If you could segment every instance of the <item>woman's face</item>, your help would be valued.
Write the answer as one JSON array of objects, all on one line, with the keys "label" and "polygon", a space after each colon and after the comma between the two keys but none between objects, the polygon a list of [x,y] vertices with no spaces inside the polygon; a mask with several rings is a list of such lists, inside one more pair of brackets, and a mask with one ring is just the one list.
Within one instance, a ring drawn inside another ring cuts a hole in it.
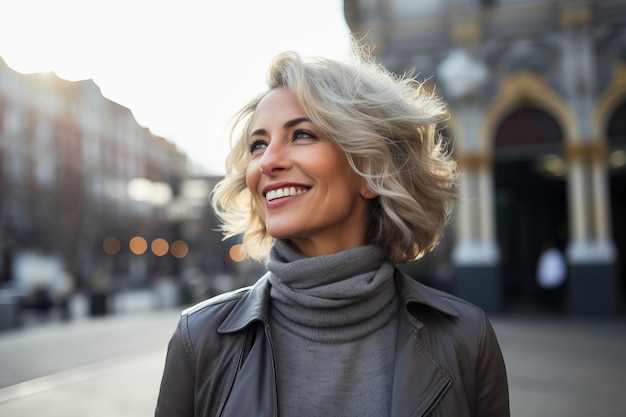
[{"label": "woman's face", "polygon": [[246,176],[247,185],[254,198],[260,216],[265,223],[268,233],[275,238],[289,239],[306,257],[333,253],[361,245],[365,242],[367,212],[367,201],[361,194],[367,191],[365,181],[353,172],[343,152],[306,117],[291,91],[285,88],[278,88],[268,93],[260,102],[253,116],[248,141],[251,157]]}]

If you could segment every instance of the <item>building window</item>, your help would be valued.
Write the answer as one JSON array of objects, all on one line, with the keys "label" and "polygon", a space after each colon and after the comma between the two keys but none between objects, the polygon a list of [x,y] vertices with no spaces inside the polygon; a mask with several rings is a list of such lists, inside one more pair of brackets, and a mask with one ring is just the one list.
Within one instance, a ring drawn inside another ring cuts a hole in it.
[{"label": "building window", "polygon": [[5,114],[4,121],[5,132],[9,134],[14,134],[16,135],[21,133],[22,123],[20,111],[17,107],[7,106],[5,110]]},{"label": "building window", "polygon": [[36,181],[38,185],[43,186],[47,186],[53,184],[55,180],[55,172],[54,161],[48,155],[44,155],[37,158],[35,167],[35,171]]},{"label": "building window", "polygon": [[37,143],[47,149],[51,144],[53,136],[53,129],[49,121],[45,119],[40,117],[36,126],[35,134],[35,138]]}]

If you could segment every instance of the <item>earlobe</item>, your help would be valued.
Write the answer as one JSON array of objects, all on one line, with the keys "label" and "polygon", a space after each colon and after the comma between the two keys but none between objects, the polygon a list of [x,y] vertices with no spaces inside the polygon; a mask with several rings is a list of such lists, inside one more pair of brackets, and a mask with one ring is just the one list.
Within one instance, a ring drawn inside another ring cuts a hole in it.
[{"label": "earlobe", "polygon": [[372,199],[378,196],[377,194],[370,190],[366,183],[363,186],[360,194],[366,199]]}]

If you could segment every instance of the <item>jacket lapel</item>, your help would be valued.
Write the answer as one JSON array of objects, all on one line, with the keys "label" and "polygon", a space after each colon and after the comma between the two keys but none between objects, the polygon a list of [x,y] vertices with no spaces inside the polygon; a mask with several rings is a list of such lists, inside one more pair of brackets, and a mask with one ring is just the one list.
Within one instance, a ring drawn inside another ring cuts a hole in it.
[{"label": "jacket lapel", "polygon": [[391,417],[421,417],[432,411],[451,386],[451,379],[447,371],[440,366],[426,348],[422,340],[421,332],[425,331],[423,324],[409,312],[409,304],[415,303],[429,306],[451,316],[457,316],[456,311],[451,305],[430,293],[429,289],[425,287],[406,275],[397,271],[396,282],[401,299],[402,305],[399,316],[396,344],[395,364],[391,403]]},{"label": "jacket lapel", "polygon": [[426,350],[419,338],[419,330],[415,325],[402,318],[399,320],[396,344],[396,354],[391,403],[391,417],[416,417],[423,416],[433,408],[445,394],[450,386],[451,380],[447,372],[439,366]]},{"label": "jacket lapel", "polygon": [[277,417],[277,397],[275,379],[274,359],[269,345],[264,335],[263,324],[259,322],[256,326],[257,330],[255,340],[247,357],[241,365],[234,382],[225,408],[222,414],[223,417],[240,417],[244,416],[267,417]]},{"label": "jacket lapel", "polygon": [[[269,285],[266,274],[247,290],[226,318],[218,328],[218,333],[241,333],[248,332],[248,336],[253,339],[242,344],[242,353],[236,371],[236,376],[228,395],[228,401],[220,417],[239,417],[244,416],[267,417],[277,417],[277,398],[274,359],[270,342],[265,333],[265,327],[269,321]],[[251,332],[247,330],[252,328],[257,330]],[[250,341],[251,345],[245,346]]]}]

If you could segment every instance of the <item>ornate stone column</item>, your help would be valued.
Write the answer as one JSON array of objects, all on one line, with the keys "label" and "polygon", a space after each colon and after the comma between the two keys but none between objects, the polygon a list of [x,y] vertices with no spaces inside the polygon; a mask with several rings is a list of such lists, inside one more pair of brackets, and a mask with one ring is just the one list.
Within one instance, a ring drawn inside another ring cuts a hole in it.
[{"label": "ornate stone column", "polygon": [[619,294],[616,250],[610,232],[611,228],[606,166],[606,146],[601,142],[595,142],[570,146],[565,149],[568,158],[570,194],[569,204],[572,217],[570,226],[571,236],[567,251],[569,267],[568,300],[570,313],[577,315],[616,315],[619,308]]},{"label": "ornate stone column", "polygon": [[489,312],[500,312],[502,308],[502,294],[499,270],[499,250],[496,243],[494,223],[495,219],[493,197],[493,185],[491,165],[491,157],[488,153],[476,154],[465,154],[461,156],[458,162],[460,171],[457,237],[453,254],[453,262],[456,270],[455,283],[455,291],[458,296],[478,305]]},{"label": "ornate stone column", "polygon": [[[489,313],[501,312],[502,307],[502,294],[499,270],[499,252],[495,237],[495,221],[493,197],[492,160],[489,150],[484,149],[484,142],[479,139],[479,127],[482,115],[480,105],[480,98],[488,79],[488,71],[484,63],[474,58],[470,51],[472,46],[467,45],[452,50],[438,69],[438,77],[443,83],[447,98],[455,110],[455,154],[458,161],[460,174],[458,186],[459,200],[457,211],[457,235],[452,260],[455,267],[455,281],[454,290],[457,295],[479,306]],[[479,37],[478,26],[464,23],[453,28],[451,37],[458,43],[472,44]],[[472,35],[463,37],[459,33]]]},{"label": "ornate stone column", "polygon": [[570,312],[575,315],[615,315],[618,311],[619,296],[616,251],[610,233],[609,195],[607,182],[606,157],[606,146],[604,140],[599,140],[594,136],[592,119],[597,75],[594,67],[593,42],[590,26],[593,18],[589,1],[573,2],[563,2],[560,17],[563,40],[561,44],[563,83],[578,124],[578,136],[567,140],[565,152],[568,158],[569,180],[569,204],[572,215],[570,227],[571,235],[567,250],[569,268],[568,305]]}]

